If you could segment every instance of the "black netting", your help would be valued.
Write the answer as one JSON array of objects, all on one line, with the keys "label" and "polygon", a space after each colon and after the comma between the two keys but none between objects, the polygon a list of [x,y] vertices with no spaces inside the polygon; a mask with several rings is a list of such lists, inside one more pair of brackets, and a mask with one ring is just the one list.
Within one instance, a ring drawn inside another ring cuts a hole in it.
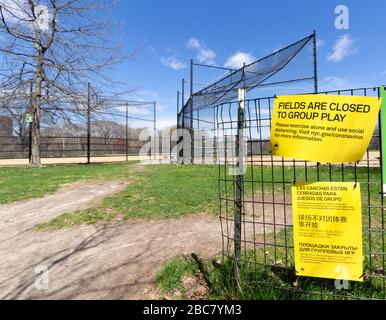
[{"label": "black netting", "polygon": [[263,84],[286,66],[302,49],[315,35],[311,35],[269,55],[246,66],[223,76],[218,80],[204,88],[194,93],[192,97],[188,100],[183,109],[182,113],[186,113],[191,107],[195,110],[228,102],[234,100],[237,96],[237,90],[240,88],[246,88],[247,92]]}]

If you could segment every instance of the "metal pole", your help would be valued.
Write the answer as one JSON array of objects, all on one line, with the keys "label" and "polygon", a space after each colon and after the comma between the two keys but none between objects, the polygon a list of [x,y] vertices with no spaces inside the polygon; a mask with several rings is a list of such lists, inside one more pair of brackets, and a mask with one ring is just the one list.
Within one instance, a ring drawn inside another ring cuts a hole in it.
[{"label": "metal pole", "polygon": [[177,91],[177,107],[176,105],[177,109],[177,124],[176,126],[178,130],[179,127],[179,116],[178,118],[179,112],[179,99],[180,93],[181,92]]},{"label": "metal pole", "polygon": [[191,144],[191,164],[195,163],[194,162],[194,140],[193,121],[193,61],[191,58],[190,63],[190,132],[191,138],[190,136]]},{"label": "metal pole", "polygon": [[[181,102],[182,121],[181,126],[182,124],[182,129],[185,129],[185,90],[185,81],[186,80],[182,79],[182,93],[181,98],[182,104]],[[184,165],[184,155],[183,142],[183,138],[179,138],[178,140],[180,145],[182,146],[180,152],[178,152],[182,161],[181,161]]]},{"label": "metal pole", "polygon": [[169,160],[171,164],[172,162],[172,133],[173,132],[169,131]]},{"label": "metal pole", "polygon": [[[156,137],[156,102],[155,100],[153,105],[154,121],[154,125],[153,130],[154,130],[153,134],[154,140],[154,147],[155,149],[157,148]],[[158,151],[158,150],[154,150],[154,159],[156,159],[156,154]]]},{"label": "metal pole", "polygon": [[214,163],[212,164],[217,164],[217,148],[216,144],[217,142],[216,140],[218,132],[217,133],[216,122],[216,114],[218,111],[218,107],[215,107],[213,110],[213,128],[214,136],[213,147],[213,151]]},{"label": "metal pole", "polygon": [[128,160],[128,103],[126,103],[126,133],[125,131],[126,135],[125,147],[126,157],[126,163]]},{"label": "metal pole", "polygon": [[317,64],[317,47],[316,36],[316,32],[314,29],[313,34],[313,52],[314,70],[314,93],[318,93],[318,81]]},{"label": "metal pole", "polygon": [[[240,280],[241,252],[241,233],[242,226],[241,219],[243,211],[243,171],[241,170],[243,165],[244,149],[242,146],[240,149],[240,145],[244,143],[244,132],[245,110],[245,88],[240,88],[238,91],[238,105],[237,126],[237,130],[235,151],[237,166],[238,171],[236,176],[235,213],[235,220],[234,235],[235,243],[234,247],[235,253],[235,267],[236,279],[238,286],[240,292],[241,290]],[[244,63],[243,73],[243,77],[245,80],[245,65]]]},{"label": "metal pole", "polygon": [[[177,117],[176,130],[176,134],[178,134],[178,129],[180,128],[179,121],[179,105],[180,91],[177,91]],[[172,158],[172,141],[171,137],[172,133],[170,131],[170,162]],[[176,149],[177,153],[176,156],[176,160],[178,163],[179,159],[179,156],[177,148]]]},{"label": "metal pole", "polygon": [[87,164],[89,164],[91,163],[90,158],[91,150],[90,152],[91,142],[91,131],[90,133],[91,127],[91,121],[90,116],[91,118],[91,87],[89,81],[88,83],[88,91],[87,110]]},{"label": "metal pole", "polygon": [[[379,118],[379,126],[378,131],[379,129],[380,161],[381,176],[382,192],[382,200],[386,193],[386,186],[385,184],[386,182],[384,178],[384,173],[386,169],[385,162],[386,164],[385,154],[384,150],[386,149],[384,145],[386,142],[385,138],[386,136],[386,128],[385,130],[386,122],[386,107],[385,109],[386,103],[382,102],[381,107]],[[383,102],[384,101],[384,97],[386,97],[386,91],[385,86],[381,86],[378,90],[378,98],[382,98],[382,100]]]},{"label": "metal pole", "polygon": [[182,93],[181,97],[182,105],[181,111],[184,107],[185,103],[184,99],[185,101],[185,81],[186,80],[182,79]]},{"label": "metal pole", "polygon": [[[32,122],[30,122],[29,125],[29,162],[31,165],[32,153]],[[30,83],[30,103],[29,112],[33,111],[32,110],[33,98],[32,99],[33,87],[33,81],[31,78]]]}]

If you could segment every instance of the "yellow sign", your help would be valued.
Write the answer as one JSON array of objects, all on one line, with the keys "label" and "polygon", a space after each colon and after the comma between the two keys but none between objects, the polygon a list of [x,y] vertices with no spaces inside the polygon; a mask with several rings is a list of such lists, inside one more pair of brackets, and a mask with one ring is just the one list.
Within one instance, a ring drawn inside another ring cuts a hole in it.
[{"label": "yellow sign", "polygon": [[343,182],[324,182],[302,183],[292,185],[292,195],[293,217],[295,262],[296,275],[303,276],[359,281],[363,281],[362,246],[362,222],[360,188],[359,183]]},{"label": "yellow sign", "polygon": [[381,103],[380,99],[373,97],[345,96],[337,95],[295,95],[293,96],[280,96],[275,99],[271,130],[271,151],[275,155],[303,160],[322,162],[355,162],[361,160],[370,142],[375,126]]}]

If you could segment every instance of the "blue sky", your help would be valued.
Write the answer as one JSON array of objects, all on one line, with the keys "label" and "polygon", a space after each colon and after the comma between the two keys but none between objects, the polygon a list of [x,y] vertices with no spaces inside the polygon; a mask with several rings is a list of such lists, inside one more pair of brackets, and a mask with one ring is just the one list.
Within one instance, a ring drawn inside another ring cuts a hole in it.
[{"label": "blue sky", "polygon": [[[175,1],[169,0],[157,1],[153,0],[129,1],[122,0],[114,10],[112,18],[122,24],[122,30],[118,36],[127,50],[141,48],[135,59],[121,64],[114,73],[114,77],[138,89],[130,98],[157,101],[159,106],[158,115],[158,128],[175,124],[176,112],[176,91],[181,87],[181,78],[189,78],[189,59],[220,66],[236,64],[243,60],[263,57],[274,50],[291,43],[310,34],[315,28],[318,39],[318,69],[321,90],[325,89],[370,86],[375,86],[386,83],[386,43],[384,36],[386,29],[386,1],[379,0],[359,1],[306,0],[283,1]],[[335,9],[337,5],[346,5],[349,10],[349,30],[339,30],[335,28]],[[218,71],[210,73],[200,69],[196,74],[195,81],[206,83],[219,75]]]}]

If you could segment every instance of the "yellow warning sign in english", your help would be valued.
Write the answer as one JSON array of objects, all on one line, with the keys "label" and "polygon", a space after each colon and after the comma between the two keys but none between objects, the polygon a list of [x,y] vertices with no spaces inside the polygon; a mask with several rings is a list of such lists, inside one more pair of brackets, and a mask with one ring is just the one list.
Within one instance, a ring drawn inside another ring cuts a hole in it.
[{"label": "yellow warning sign in english", "polygon": [[309,95],[279,96],[275,98],[271,129],[271,137],[270,141],[272,153],[279,156],[318,162],[355,162],[361,160],[370,142],[375,126],[380,107],[381,100],[375,97],[368,97],[333,95],[316,95]]},{"label": "yellow warning sign in english", "polygon": [[359,183],[343,182],[323,182],[307,183],[295,183],[292,187],[292,196],[293,218],[295,265],[296,275],[314,277],[359,281],[363,281],[362,234],[362,222],[360,188]]}]

